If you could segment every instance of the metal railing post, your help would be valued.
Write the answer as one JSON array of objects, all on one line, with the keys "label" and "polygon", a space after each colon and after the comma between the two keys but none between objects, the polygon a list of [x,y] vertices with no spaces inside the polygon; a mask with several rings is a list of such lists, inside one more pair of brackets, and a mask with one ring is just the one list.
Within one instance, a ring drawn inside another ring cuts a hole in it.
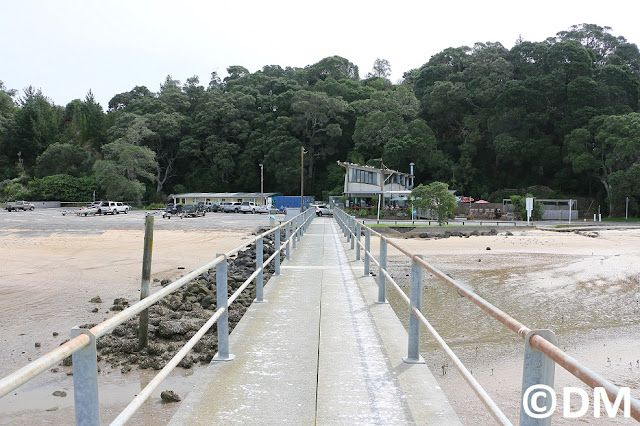
[{"label": "metal railing post", "polygon": [[285,227],[285,235],[286,243],[285,254],[286,260],[290,260],[290,223],[287,223]]},{"label": "metal railing post", "polygon": [[74,338],[82,334],[86,334],[90,339],[90,343],[72,354],[74,393],[75,415],[76,425],[100,425],[99,408],[98,383],[98,375],[96,341],[95,335],[87,329],[82,329],[78,327],[74,327],[71,331],[71,337]]},{"label": "metal railing post", "polygon": [[380,259],[379,263],[380,267],[378,273],[378,299],[376,303],[387,303],[386,298],[386,278],[384,274],[383,275],[383,270],[386,270],[387,264],[387,244],[386,240],[381,237],[380,240]]},{"label": "metal railing post", "polygon": [[274,267],[274,272],[276,276],[280,275],[281,255],[281,228],[277,228],[274,233],[276,234],[274,235],[275,241],[275,249],[277,253],[277,254],[274,260],[275,260]]},{"label": "metal railing post", "polygon": [[[530,345],[530,338],[534,335],[539,335],[556,346],[557,341],[554,332],[550,330],[530,330],[525,337],[525,351],[523,372],[521,405],[520,416],[520,426],[546,426],[551,425],[551,416],[544,418],[538,418],[532,417],[540,413],[530,411],[530,407],[536,406],[550,408],[550,412],[556,411],[554,405],[556,401],[553,389],[554,381],[555,362],[540,351]],[[551,389],[551,393],[547,388],[540,386],[541,384]],[[543,392],[545,396],[540,397],[540,392]]]},{"label": "metal railing post", "polygon": [[[404,360],[404,362],[413,364],[418,363],[424,363],[424,360],[421,360],[419,351],[420,337],[420,319],[413,313],[413,309],[421,311],[422,292],[422,268],[412,257],[411,266],[411,278],[410,301],[409,323],[408,338],[408,356]],[[418,255],[416,257],[422,258],[422,256]]]},{"label": "metal railing post", "polygon": [[356,224],[355,218],[356,217],[352,216],[350,218],[350,235],[351,233],[350,248],[353,250],[355,247],[355,227],[356,229],[355,222]]},{"label": "metal railing post", "polygon": [[295,225],[296,221],[294,218],[291,222],[292,243],[292,248],[295,249],[297,248],[297,231]]},{"label": "metal railing post", "polygon": [[261,268],[256,277],[256,297],[255,302],[259,303],[264,302],[263,295],[263,276],[264,276],[262,268],[264,267],[264,261],[263,238],[261,237],[256,240],[256,269]]},{"label": "metal railing post", "polygon": [[300,242],[301,238],[301,217],[299,216],[297,217],[296,234],[298,242]]},{"label": "metal railing post", "polygon": [[[152,259],[153,241],[154,217],[155,216],[149,215],[145,217],[145,229],[144,240],[143,259],[141,283],[141,289],[140,300],[142,300],[150,295],[150,280]],[[138,335],[138,349],[141,350],[148,346],[148,335],[149,313],[147,308],[140,313]]]},{"label": "metal railing post", "polygon": [[359,222],[356,221],[356,245],[355,243],[356,249],[356,260],[360,260],[360,253],[361,249],[360,245],[361,237],[361,228]]},{"label": "metal railing post", "polygon": [[346,237],[348,242],[347,216],[345,211],[342,216],[343,230],[344,237]]},{"label": "metal railing post", "polygon": [[366,227],[365,231],[364,262],[364,274],[365,276],[369,276],[370,272],[370,259],[369,255],[370,251],[370,230]]},{"label": "metal railing post", "polygon": [[[229,353],[229,347],[228,302],[228,290],[227,285],[228,279],[227,275],[228,269],[227,265],[228,261],[226,255],[224,260],[216,265],[216,290],[217,294],[216,309],[225,308],[225,312],[220,316],[217,323],[218,352],[213,359],[215,361],[229,361],[235,358],[235,356]],[[225,254],[217,253],[216,257],[223,256]]]}]

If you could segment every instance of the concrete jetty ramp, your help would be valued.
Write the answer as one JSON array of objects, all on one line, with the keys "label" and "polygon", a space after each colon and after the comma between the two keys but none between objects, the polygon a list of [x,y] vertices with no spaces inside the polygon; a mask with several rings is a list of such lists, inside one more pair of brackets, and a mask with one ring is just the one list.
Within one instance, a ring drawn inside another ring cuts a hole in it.
[{"label": "concrete jetty ramp", "polygon": [[283,262],[280,276],[273,276],[265,287],[265,303],[253,303],[230,336],[230,351],[235,357],[233,361],[212,362],[173,417],[171,425],[257,424],[262,425],[333,425],[356,424],[402,425],[412,424],[431,425],[454,425],[460,422],[425,364],[405,364],[402,360],[407,350],[407,333],[388,304],[376,304],[377,286],[372,277],[363,277],[363,262],[354,260],[353,251],[347,251],[334,220],[329,218],[315,218],[288,262]]}]

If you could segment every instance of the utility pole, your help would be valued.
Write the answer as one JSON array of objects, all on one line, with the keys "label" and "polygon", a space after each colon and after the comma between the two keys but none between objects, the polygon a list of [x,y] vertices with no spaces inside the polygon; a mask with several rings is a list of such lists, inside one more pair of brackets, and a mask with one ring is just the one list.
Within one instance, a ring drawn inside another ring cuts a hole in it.
[{"label": "utility pole", "polygon": [[261,183],[261,205],[263,205],[265,204],[264,200],[264,196],[263,177],[263,171],[264,167],[262,163],[260,165],[259,163],[261,175],[260,181]]},{"label": "utility pole", "polygon": [[380,194],[378,202],[377,219],[377,223],[379,224],[380,215],[380,211],[384,204],[384,184],[385,180],[384,171],[384,165],[381,160],[380,177],[381,180],[380,185]]},{"label": "utility pole", "polygon": [[301,198],[301,203],[300,212],[303,212],[304,206],[304,166],[303,168],[304,162],[304,148],[305,147],[301,146]]}]

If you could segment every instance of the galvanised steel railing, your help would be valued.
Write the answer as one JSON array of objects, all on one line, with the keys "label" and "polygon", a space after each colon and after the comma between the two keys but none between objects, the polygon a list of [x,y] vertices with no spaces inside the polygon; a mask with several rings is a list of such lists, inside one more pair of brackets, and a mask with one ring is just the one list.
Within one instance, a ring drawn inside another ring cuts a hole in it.
[{"label": "galvanised steel railing", "polygon": [[[295,249],[302,236],[316,214],[311,208],[291,219],[247,241],[224,254],[218,254],[214,260],[189,273],[160,290],[90,329],[73,328],[71,332],[72,338],[67,342],[0,380],[0,398],[16,389],[71,355],[73,368],[75,416],[76,424],[89,425],[100,425],[99,408],[96,340],[110,332],[124,322],[141,313],[160,300],[212,268],[216,268],[217,303],[215,313],[122,412],[117,416],[111,425],[122,425],[127,421],[212,326],[217,322],[218,352],[213,360],[228,361],[235,357],[229,353],[228,308],[249,285],[252,281],[256,281],[256,302],[263,302],[263,269],[273,261],[275,275],[280,275],[280,258],[284,249],[286,260],[290,258],[291,248]],[[227,259],[254,243],[256,244],[256,269],[227,300]],[[272,233],[274,234],[276,250],[265,262],[263,258],[263,239]],[[284,227],[285,233],[285,242],[281,243],[281,231]]]},{"label": "galvanised steel railing", "polygon": [[[529,388],[535,385],[544,385],[553,388],[555,362],[591,388],[603,387],[611,401],[623,396],[620,388],[580,363],[556,346],[555,334],[549,330],[533,330],[525,326],[507,314],[425,261],[421,255],[411,253],[390,239],[357,221],[355,217],[347,215],[344,211],[335,208],[334,216],[352,250],[355,249],[356,260],[361,260],[360,249],[364,250],[364,276],[369,276],[370,262],[374,263],[379,268],[378,281],[378,303],[386,303],[386,281],[388,280],[401,297],[410,307],[408,355],[404,360],[408,363],[424,362],[419,356],[420,327],[422,322],[493,416],[500,424],[511,425],[511,423],[466,368],[421,312],[422,287],[421,274],[423,268],[450,286],[519,336],[525,341],[525,356],[524,360],[520,425],[541,424],[550,424],[550,418],[543,419],[531,417],[523,408],[525,397]],[[387,244],[392,246],[411,260],[411,282],[410,297],[408,297],[387,271]],[[640,422],[640,401],[629,396],[631,417]],[[372,234],[380,238],[380,248],[379,261],[374,257],[370,250],[370,238]],[[363,230],[365,237],[364,245],[361,240]]]}]

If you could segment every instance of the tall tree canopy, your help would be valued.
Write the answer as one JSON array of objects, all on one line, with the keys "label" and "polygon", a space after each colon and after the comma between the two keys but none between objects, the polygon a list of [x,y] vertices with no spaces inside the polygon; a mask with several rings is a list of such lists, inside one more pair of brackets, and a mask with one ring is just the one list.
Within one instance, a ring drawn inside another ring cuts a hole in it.
[{"label": "tall tree canopy", "polygon": [[[0,83],[0,181],[14,189],[29,190],[24,185],[33,177],[69,175],[74,179],[92,178],[99,192],[136,201],[163,201],[173,191],[257,191],[260,187],[260,164],[264,164],[264,189],[289,194],[300,193],[300,166],[305,172],[305,191],[318,197],[341,193],[340,168],[336,169],[336,160],[366,163],[378,158],[397,171],[409,172],[409,163],[415,163],[416,183],[442,181],[460,193],[484,198],[501,189],[545,185],[560,193],[589,197],[607,205],[610,213],[615,214],[628,195],[637,214],[640,196],[633,183],[640,170],[635,156],[635,128],[640,106],[640,53],[636,45],[598,25],[581,23],[542,41],[518,40],[510,50],[497,42],[485,41],[468,46],[453,46],[436,53],[417,69],[405,71],[403,81],[397,85],[388,80],[392,68],[387,60],[378,58],[363,80],[356,65],[346,58],[332,55],[300,68],[270,64],[253,73],[240,64],[229,66],[223,79],[214,71],[203,85],[195,75],[182,83],[168,75],[155,89],[139,85],[112,97],[105,112],[91,93],[62,107],[56,105],[36,88],[26,88],[21,95]],[[307,150],[300,165],[300,148]],[[69,177],[49,180],[67,182]],[[0,186],[0,196],[9,193]]]}]

